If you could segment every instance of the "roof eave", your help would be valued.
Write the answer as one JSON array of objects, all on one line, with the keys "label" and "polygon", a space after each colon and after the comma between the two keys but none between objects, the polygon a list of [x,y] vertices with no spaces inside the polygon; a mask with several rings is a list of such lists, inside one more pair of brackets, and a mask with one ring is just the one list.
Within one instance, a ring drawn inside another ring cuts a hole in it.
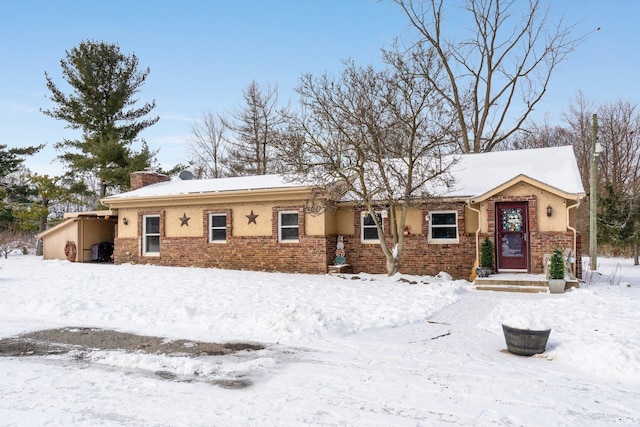
[{"label": "roof eave", "polygon": [[36,237],[39,240],[49,234],[66,227],[71,224],[78,220],[76,219],[78,218],[68,218],[66,219],[60,223],[52,227],[37,234]]},{"label": "roof eave", "polygon": [[107,217],[116,215],[115,211],[109,210],[95,210],[97,211],[74,212],[69,212],[64,214],[63,216],[66,220],[68,218],[89,217]]},{"label": "roof eave", "polygon": [[[411,203],[416,204],[422,204],[427,203],[427,204],[431,201],[436,201],[440,203],[446,203],[467,202],[471,196],[433,196],[422,199],[416,199],[411,201]],[[339,205],[348,206],[357,206],[365,204],[363,201],[355,200],[339,200],[334,203]],[[389,203],[384,200],[379,201],[374,203],[374,205],[384,205]],[[404,200],[397,200],[398,205],[404,204]]]},{"label": "roof eave", "polygon": [[571,200],[578,200],[586,197],[586,192],[568,192],[535,179],[523,174],[521,174],[479,195],[469,197],[468,200],[472,203],[479,203],[508,188],[518,183],[523,182],[537,187],[563,198]]}]

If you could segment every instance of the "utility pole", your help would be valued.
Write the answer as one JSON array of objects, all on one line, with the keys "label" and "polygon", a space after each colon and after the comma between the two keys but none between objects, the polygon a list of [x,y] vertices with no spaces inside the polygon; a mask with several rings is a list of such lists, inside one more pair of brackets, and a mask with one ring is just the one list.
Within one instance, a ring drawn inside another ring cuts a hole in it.
[{"label": "utility pole", "polygon": [[590,270],[594,272],[597,268],[597,157],[601,150],[600,146],[597,142],[597,114],[593,114],[592,135],[591,160],[590,169],[590,237],[589,241],[590,247]]}]

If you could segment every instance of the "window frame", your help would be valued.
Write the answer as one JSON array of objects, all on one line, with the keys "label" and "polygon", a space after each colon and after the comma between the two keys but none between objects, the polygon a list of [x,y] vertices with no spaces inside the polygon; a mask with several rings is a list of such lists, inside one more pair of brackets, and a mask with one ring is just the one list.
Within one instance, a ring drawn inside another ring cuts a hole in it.
[{"label": "window frame", "polygon": [[[227,213],[223,212],[208,213],[208,242],[215,244],[223,244],[227,243]],[[225,235],[223,240],[213,239],[213,230],[224,230]],[[213,224],[213,217],[224,217],[224,226],[220,226],[214,227]]]},{"label": "window frame", "polygon": [[[362,211],[361,214],[360,229],[361,233],[361,242],[365,244],[380,244],[380,238],[379,233],[375,239],[365,239],[365,228],[372,228],[377,230],[375,223],[372,225],[365,225],[365,219],[369,217],[370,215],[369,211]],[[385,211],[379,210],[381,211],[375,211],[375,215],[379,216],[383,234],[385,229],[384,225]]]},{"label": "window frame", "polygon": [[[459,243],[459,237],[460,237],[458,221],[459,215],[457,210],[440,210],[436,211],[429,211],[428,243],[433,244],[444,244]],[[433,238],[433,228],[454,228],[456,236],[455,238]],[[454,214],[454,224],[441,224],[434,225],[433,216],[436,215],[442,215],[445,214]]]},{"label": "window frame", "polygon": [[[285,210],[281,211],[278,211],[278,242],[283,243],[299,243],[300,239],[300,212],[296,210]],[[293,225],[283,225],[282,220],[283,215],[291,215],[295,214],[297,218],[297,222],[295,226]],[[283,229],[293,229],[293,228],[297,229],[297,238],[294,239],[284,238],[282,233]]]},{"label": "window frame", "polygon": [[[161,232],[160,228],[161,220],[161,214],[147,214],[142,216],[142,244],[143,246],[142,255],[151,257],[160,255],[160,242]],[[147,218],[157,218],[158,224],[158,233],[151,233],[147,232]],[[158,251],[148,251],[148,237],[157,237],[158,241]]]}]

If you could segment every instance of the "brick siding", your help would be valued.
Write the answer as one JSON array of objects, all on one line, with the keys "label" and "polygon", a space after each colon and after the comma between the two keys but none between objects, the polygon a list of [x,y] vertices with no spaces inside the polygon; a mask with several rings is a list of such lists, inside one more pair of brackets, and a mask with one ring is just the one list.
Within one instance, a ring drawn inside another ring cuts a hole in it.
[{"label": "brick siding", "polygon": [[160,174],[156,172],[146,171],[141,171],[137,172],[130,173],[130,191],[136,190],[143,187],[161,182],[169,181],[170,177],[166,175]]},{"label": "brick siding", "polygon": [[228,237],[226,243],[209,243],[206,237],[161,238],[160,256],[140,256],[138,238],[115,238],[116,252],[114,263],[141,263],[171,266],[186,266],[243,270],[312,273],[326,273],[329,262],[327,258],[327,239],[320,237],[302,237],[298,243],[279,243],[275,237]]}]

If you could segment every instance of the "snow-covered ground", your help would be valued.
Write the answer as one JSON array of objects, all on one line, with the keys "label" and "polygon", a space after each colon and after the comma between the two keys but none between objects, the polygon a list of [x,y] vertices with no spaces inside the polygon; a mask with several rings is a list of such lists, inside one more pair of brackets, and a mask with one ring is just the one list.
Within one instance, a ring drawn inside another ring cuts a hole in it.
[{"label": "snow-covered ground", "polygon": [[[233,355],[195,358],[95,350],[82,355],[15,357],[0,357],[0,426],[441,426],[569,426],[640,425],[640,267],[633,267],[630,260],[600,258],[600,268],[581,287],[562,294],[522,294],[476,291],[469,282],[430,277],[392,277],[365,275],[342,277],[130,265],[76,264],[64,261],[43,261],[40,257],[16,255],[0,262],[0,339],[26,332],[61,327],[92,327],[196,341],[261,343],[266,349]],[[547,326],[552,329],[546,352],[531,358],[508,354],[501,329],[502,322]],[[238,388],[220,387],[220,380],[252,385]]]}]

